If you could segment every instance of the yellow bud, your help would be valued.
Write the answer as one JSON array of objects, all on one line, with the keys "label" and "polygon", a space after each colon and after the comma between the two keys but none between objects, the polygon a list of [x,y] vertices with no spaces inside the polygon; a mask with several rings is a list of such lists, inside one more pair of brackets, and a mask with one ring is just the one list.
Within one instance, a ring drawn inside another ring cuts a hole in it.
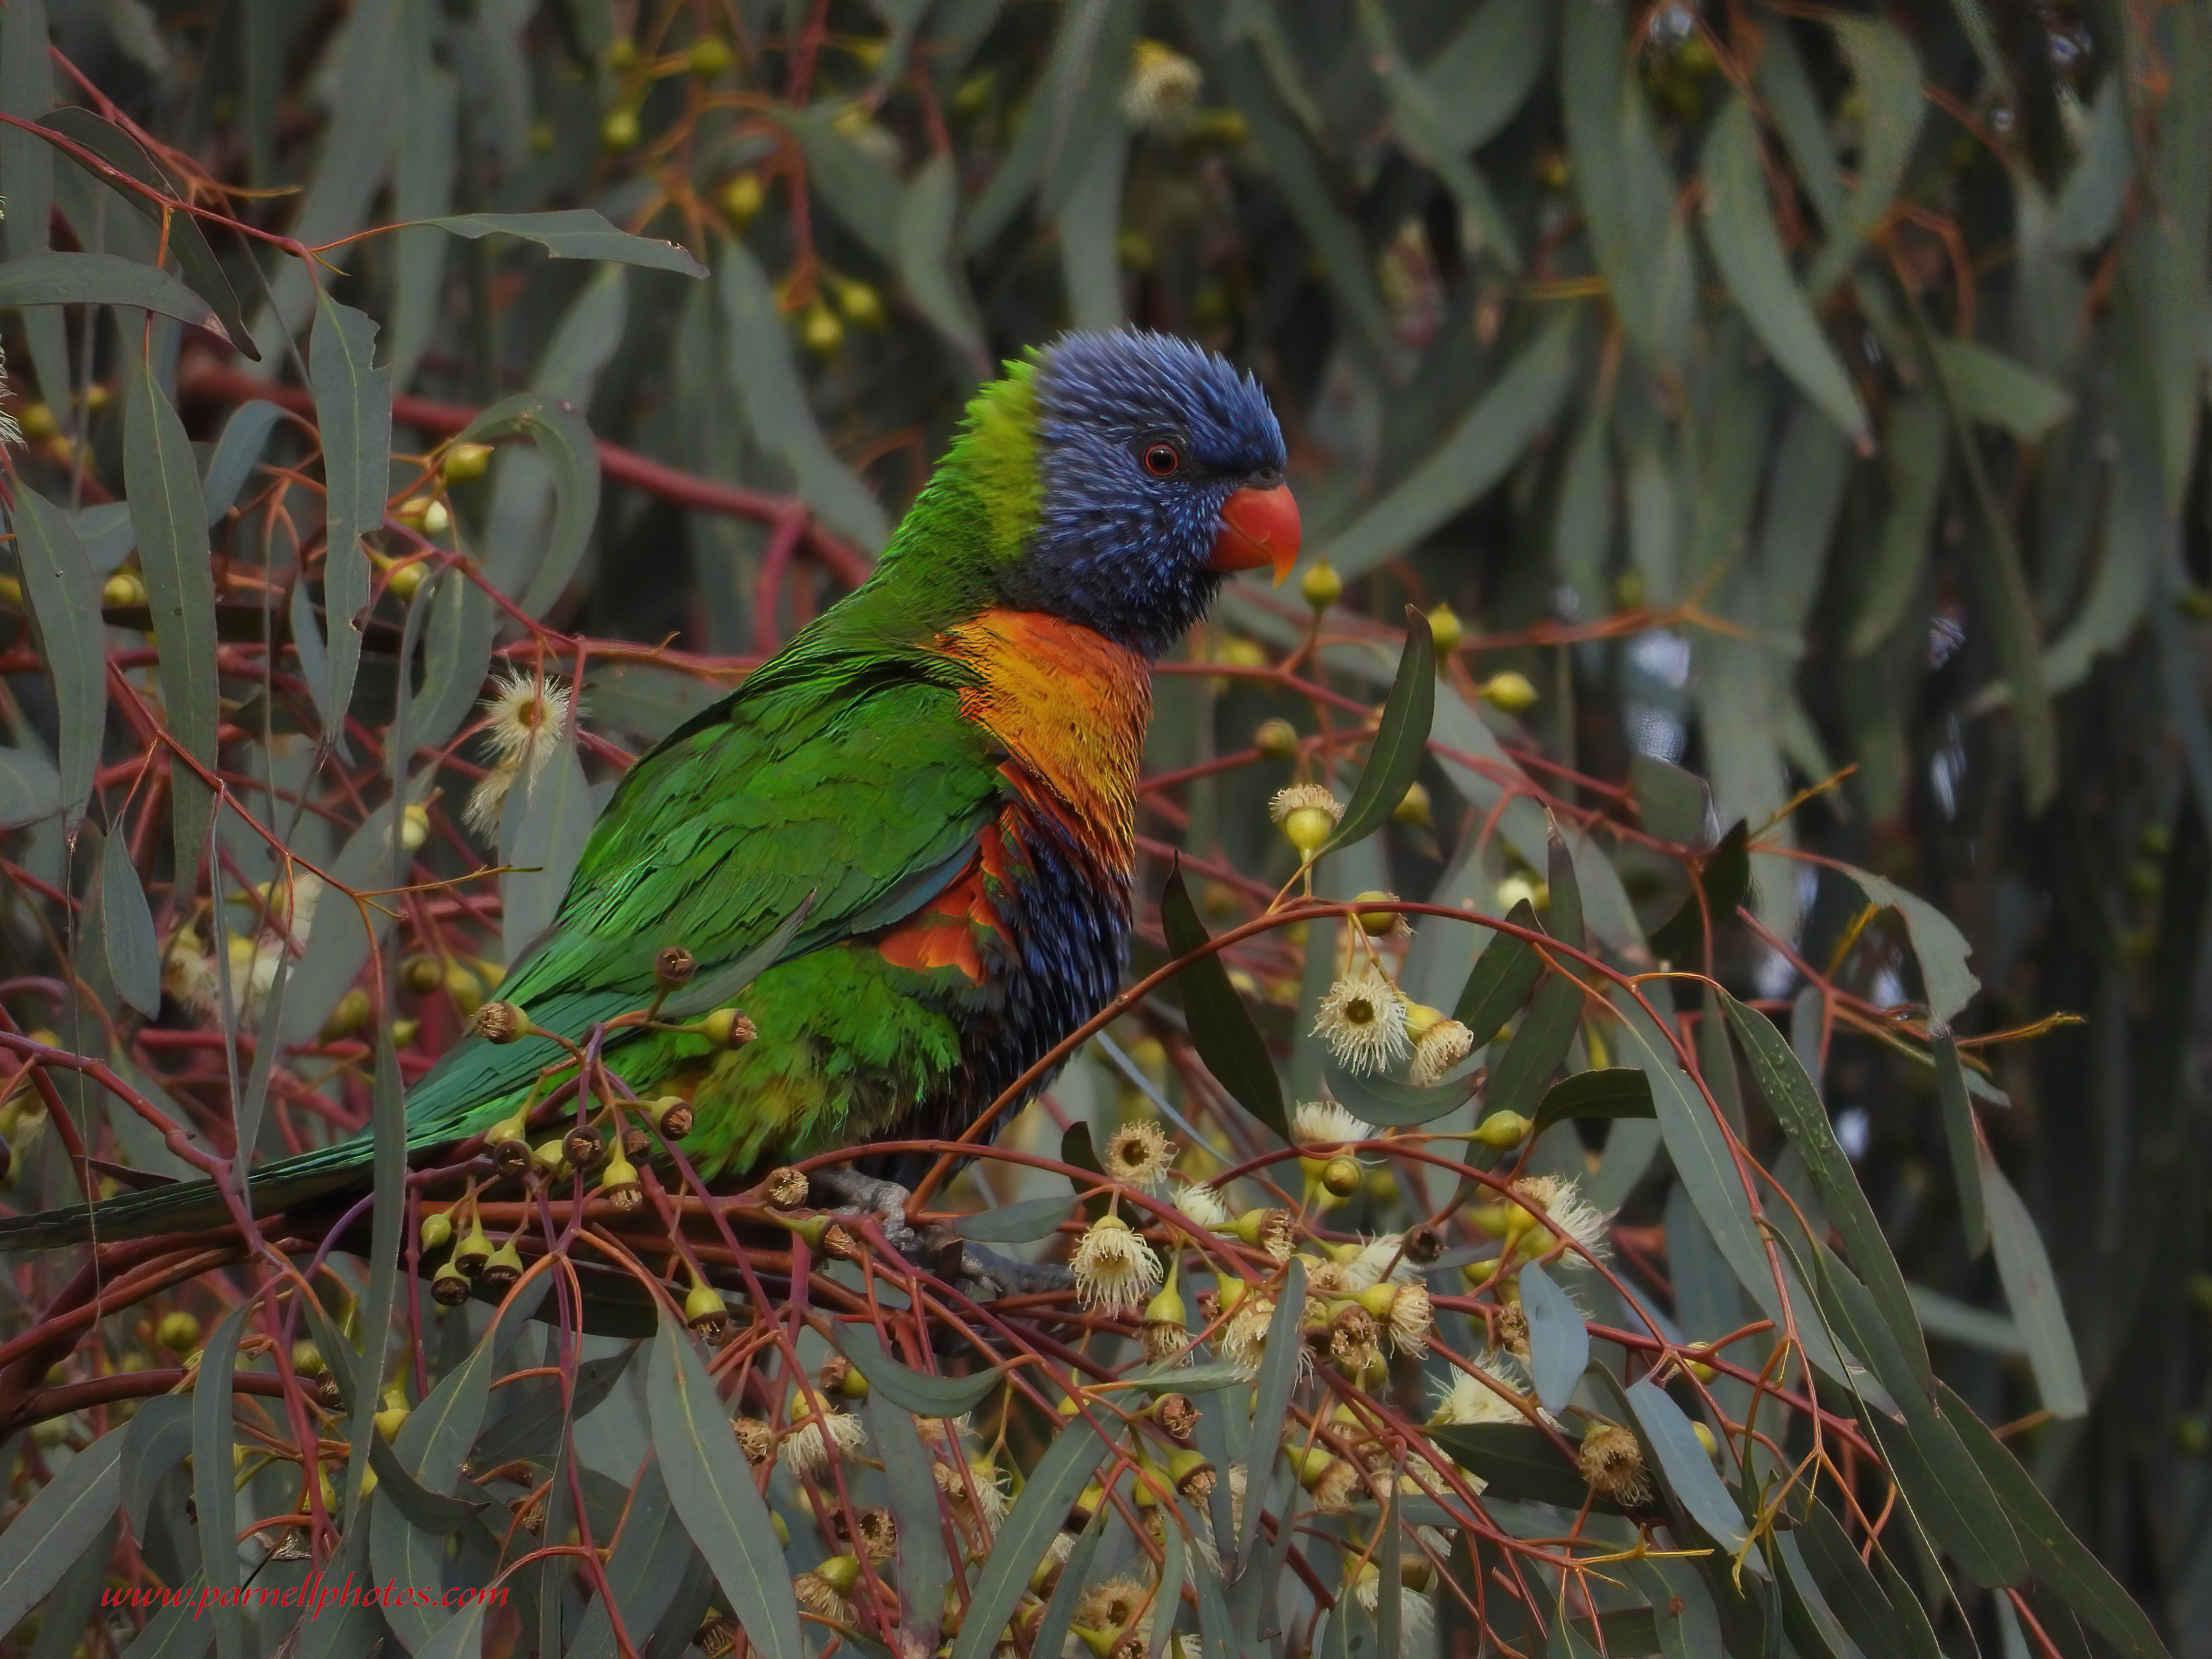
[{"label": "yellow bud", "polygon": [[759,213],[765,204],[766,187],[757,173],[748,171],[738,173],[729,181],[721,192],[720,203],[723,213],[735,228],[742,229]]},{"label": "yellow bud", "polygon": [[860,1569],[857,1555],[842,1554],[824,1559],[814,1571],[839,1596],[848,1595],[859,1581]]},{"label": "yellow bud", "polygon": [[723,1008],[708,1014],[699,1024],[699,1032],[718,1048],[736,1048],[753,1041],[757,1033],[751,1021],[738,1008]]},{"label": "yellow bud", "polygon": [[145,606],[148,602],[148,594],[142,578],[136,571],[118,570],[108,577],[103,586],[101,601],[103,607],[112,609],[128,609]]},{"label": "yellow bud", "polygon": [[1335,819],[1328,812],[1318,807],[1299,807],[1289,812],[1284,819],[1283,829],[1286,836],[1304,858],[1310,859],[1328,840],[1335,830]]},{"label": "yellow bud", "polygon": [[444,988],[464,1016],[472,1015],[483,1001],[483,987],[475,974],[458,963],[448,963],[443,971],[442,981]]},{"label": "yellow bud", "polygon": [[[1396,927],[1399,919],[1397,912],[1387,909],[1358,911],[1357,919],[1363,931],[1371,937],[1378,937],[1389,933]],[[1395,901],[1397,894],[1380,890],[1370,890],[1356,895],[1352,902],[1357,904]]]},{"label": "yellow bud", "polygon": [[1692,1425],[1692,1430],[1701,1445],[1709,1456],[1717,1455],[1717,1446],[1714,1435],[1709,1426],[1702,1421],[1693,1421]]},{"label": "yellow bud", "polygon": [[[1509,1109],[1490,1114],[1473,1133],[1473,1138],[1483,1145],[1502,1152],[1516,1146],[1526,1139],[1532,1127],[1532,1121],[1522,1114]],[[1526,1216],[1517,1206],[1492,1206],[1485,1209],[1510,1209],[1513,1213]],[[1510,1219],[1501,1218],[1509,1227]]]},{"label": "yellow bud", "polygon": [[201,1326],[192,1313],[179,1310],[164,1316],[156,1326],[155,1340],[161,1346],[180,1355],[189,1352],[198,1346],[201,1339]]},{"label": "yellow bud", "polygon": [[402,963],[401,981],[409,991],[418,995],[428,995],[435,992],[444,983],[445,969],[435,958],[426,956],[416,956]]},{"label": "yellow bud", "polygon": [[434,1212],[423,1216],[419,1229],[420,1247],[426,1251],[433,1251],[444,1247],[453,1237],[453,1228],[450,1212]]},{"label": "yellow bud", "polygon": [[887,316],[881,296],[872,286],[863,281],[832,276],[830,281],[838,309],[853,325],[878,331],[886,325]]},{"label": "yellow bud", "polygon": [[420,1020],[412,1018],[402,1018],[392,1022],[390,1027],[395,1048],[404,1048],[411,1044],[420,1030]]},{"label": "yellow bud", "polygon": [[338,1041],[359,1032],[367,1025],[373,1011],[370,997],[365,990],[356,988],[348,992],[343,996],[321,1029],[320,1036],[325,1042]]},{"label": "yellow bud", "polygon": [[1321,1173],[1321,1184],[1327,1192],[1336,1198],[1347,1198],[1358,1191],[1362,1184],[1362,1172],[1357,1161],[1348,1157],[1337,1157],[1328,1161]]},{"label": "yellow bud", "polygon": [[295,1342],[291,1353],[292,1367],[296,1374],[310,1376],[320,1376],[328,1370],[327,1364],[318,1344],[312,1340],[304,1339]]},{"label": "yellow bud", "polygon": [[[420,590],[426,578],[426,567],[422,561],[417,560],[395,565],[388,574],[386,580],[387,590],[403,603],[410,603]],[[439,505],[436,509],[441,514],[446,510]]]},{"label": "yellow bud", "polygon": [[104,383],[95,382],[88,387],[85,393],[86,406],[89,411],[98,413],[112,404],[115,395],[112,388]]},{"label": "yellow bud", "polygon": [[403,850],[412,852],[419,850],[427,842],[430,827],[430,818],[427,808],[419,804],[410,804],[403,810],[399,840]]},{"label": "yellow bud", "polygon": [[1254,744],[1259,753],[1267,758],[1280,760],[1294,758],[1298,750],[1298,738],[1295,728],[1287,720],[1272,718],[1262,722],[1255,733]]},{"label": "yellow bud", "polygon": [[844,335],[844,326],[830,307],[818,297],[806,308],[801,325],[802,339],[808,349],[817,356],[825,359],[834,356],[841,349]]},{"label": "yellow bud", "polygon": [[1533,706],[1538,700],[1538,692],[1527,677],[1515,671],[1505,671],[1492,677],[1481,686],[1480,694],[1486,702],[1507,713],[1520,713]]},{"label": "yellow bud", "polygon": [[720,1293],[703,1281],[696,1284],[685,1298],[683,1309],[686,1323],[693,1330],[702,1334],[711,1329],[718,1329],[728,1321],[727,1309]]},{"label": "yellow bud", "polygon": [[50,406],[43,401],[33,400],[21,405],[17,414],[17,422],[26,440],[34,443],[44,443],[59,435],[58,423]]},{"label": "yellow bud", "polygon": [[1496,1273],[1502,1263],[1502,1256],[1465,1263],[1462,1267],[1462,1277],[1471,1288],[1479,1289],[1488,1283]]},{"label": "yellow bud", "polygon": [[393,1439],[411,1413],[404,1404],[396,1407],[389,1406],[375,1413],[373,1420],[377,1431],[387,1441]]},{"label": "yellow bud", "polygon": [[635,41],[626,35],[618,35],[609,46],[606,54],[608,66],[617,72],[627,70],[636,64],[638,52]]},{"label": "yellow bud", "polygon": [[619,154],[632,149],[639,141],[641,133],[639,120],[635,111],[624,107],[609,112],[603,120],[600,137],[603,147],[611,153]]},{"label": "yellow bud", "polygon": [[1425,787],[1417,781],[1409,786],[1405,794],[1394,810],[1393,816],[1397,822],[1412,826],[1425,828],[1430,827],[1432,822],[1431,800]]},{"label": "yellow bud", "polygon": [[708,35],[696,40],[688,52],[687,66],[690,73],[702,80],[712,80],[726,72],[732,60],[729,45],[718,36]]},{"label": "yellow bud", "polygon": [[476,442],[457,442],[448,447],[441,459],[441,477],[448,485],[475,481],[486,476],[494,452],[491,445]]},{"label": "yellow bud", "polygon": [[1301,580],[1300,590],[1308,605],[1317,612],[1325,611],[1340,599],[1344,589],[1342,580],[1326,560],[1322,558],[1310,567]]}]

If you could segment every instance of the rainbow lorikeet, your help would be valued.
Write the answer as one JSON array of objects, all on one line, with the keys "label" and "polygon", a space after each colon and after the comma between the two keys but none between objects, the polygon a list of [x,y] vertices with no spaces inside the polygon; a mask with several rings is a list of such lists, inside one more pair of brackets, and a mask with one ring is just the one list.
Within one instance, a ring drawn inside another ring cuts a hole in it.
[{"label": "rainbow lorikeet", "polygon": [[[1281,431],[1258,385],[1204,349],[1156,334],[1064,336],[986,387],[870,578],[719,702],[683,725],[631,768],[597,820],[555,922],[511,969],[496,995],[568,1038],[653,1001],[657,954],[677,946],[696,959],[699,983],[755,954],[804,912],[742,999],[758,1036],[734,1049],[665,1030],[610,1031],[607,1060],[639,1094],[685,1096],[695,1121],[684,1150],[708,1179],[879,1139],[953,1134],[1115,993],[1131,930],[1137,772],[1150,709],[1150,661],[1206,612],[1225,572],[1272,564],[1279,581],[1299,546]],[[410,1154],[450,1146],[511,1116],[560,1048],[535,1035],[509,1042],[465,1040],[412,1089],[406,1113]],[[365,1135],[256,1170],[254,1207],[264,1213],[363,1186],[371,1149]],[[218,1221],[226,1212],[205,1182],[117,1196],[98,1206],[100,1237],[128,1237]],[[79,1207],[0,1223],[0,1249],[82,1239],[89,1213]]]}]

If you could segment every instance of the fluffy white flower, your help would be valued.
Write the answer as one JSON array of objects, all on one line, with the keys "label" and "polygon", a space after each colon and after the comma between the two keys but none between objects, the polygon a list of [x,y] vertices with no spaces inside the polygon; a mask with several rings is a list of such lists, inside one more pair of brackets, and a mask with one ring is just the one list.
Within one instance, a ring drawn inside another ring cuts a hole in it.
[{"label": "fluffy white flower", "polygon": [[1193,1182],[1177,1188],[1173,1198],[1179,1212],[1196,1227],[1208,1231],[1229,1225],[1231,1218],[1228,1211],[1212,1186]]},{"label": "fluffy white flower", "polygon": [[866,1443],[866,1428],[859,1419],[847,1413],[830,1412],[818,1417],[811,1417],[787,1432],[778,1446],[778,1457],[793,1474],[820,1475],[829,1468],[833,1446],[837,1455],[857,1454]]},{"label": "fluffy white flower", "polygon": [[1317,785],[1304,784],[1292,786],[1279,791],[1271,799],[1269,811],[1273,822],[1284,823],[1294,811],[1310,809],[1324,812],[1333,823],[1341,820],[1346,806],[1326,788]]},{"label": "fluffy white flower", "polygon": [[1528,1177],[1515,1182],[1513,1191],[1541,1211],[1553,1229],[1593,1259],[1601,1259],[1610,1252],[1610,1225],[1614,1212],[1601,1212],[1582,1197],[1576,1182],[1547,1176]]},{"label": "fluffy white flower", "polygon": [[[1401,1589],[1400,1602],[1401,1633],[1410,1636],[1427,1631],[1433,1620],[1433,1604],[1427,1595]],[[1354,1587],[1354,1595],[1361,1607],[1372,1617],[1378,1613],[1381,1581],[1380,1569],[1371,1559],[1362,1564]]]},{"label": "fluffy white flower", "polygon": [[1434,1326],[1431,1297],[1426,1288],[1418,1283],[1397,1285],[1387,1311],[1386,1322],[1393,1345],[1400,1354],[1425,1353]]},{"label": "fluffy white flower", "polygon": [[465,814],[465,823],[482,836],[495,835],[506,799],[517,782],[533,783],[568,728],[572,711],[572,694],[568,687],[535,675],[515,673],[502,678],[483,704],[482,735],[493,757],[493,766],[471,793]]},{"label": "fluffy white flower", "polygon": [[1387,1273],[1389,1279],[1401,1284],[1415,1282],[1419,1276],[1417,1269],[1403,1253],[1403,1235],[1392,1233],[1364,1242],[1356,1255],[1341,1266],[1342,1282],[1346,1290],[1355,1294],[1382,1282]]},{"label": "fluffy white flower", "polygon": [[1109,1213],[1093,1222],[1079,1240],[1069,1261],[1080,1301],[1086,1307],[1119,1307],[1137,1302],[1150,1295],[1162,1283],[1163,1269],[1158,1258],[1144,1239],[1115,1214]]},{"label": "fluffy white flower", "polygon": [[[1447,1383],[1442,1386],[1431,1422],[1439,1425],[1469,1425],[1488,1423],[1523,1423],[1528,1419],[1510,1399],[1475,1376],[1455,1367]],[[1494,1358],[1477,1364],[1477,1369],[1513,1393],[1521,1392],[1506,1372],[1505,1362]]]},{"label": "fluffy white flower", "polygon": [[1447,1018],[1432,1023],[1413,1041],[1413,1060],[1407,1080],[1415,1086],[1426,1087],[1442,1081],[1453,1067],[1466,1059],[1473,1048],[1473,1035],[1460,1021]]},{"label": "fluffy white flower", "polygon": [[1159,41],[1146,38],[1135,41],[1131,72],[1122,91],[1121,107],[1130,125],[1173,134],[1188,124],[1202,85],[1202,75],[1196,63]]},{"label": "fluffy white flower", "polygon": [[1348,1070],[1361,1075],[1373,1074],[1404,1060],[1412,1048],[1407,1033],[1407,1003],[1401,993],[1370,961],[1333,984],[1318,1006],[1313,1032],[1322,1036],[1334,1059]]},{"label": "fluffy white flower", "polygon": [[1291,1121],[1291,1139],[1299,1146],[1326,1146],[1352,1143],[1373,1139],[1375,1129],[1334,1100],[1301,1103],[1293,1109]]},{"label": "fluffy white flower", "polygon": [[1137,1120],[1121,1125],[1109,1136],[1101,1157],[1102,1167],[1109,1176],[1139,1187],[1151,1188],[1163,1180],[1178,1154],[1178,1148],[1156,1124],[1147,1120]]}]

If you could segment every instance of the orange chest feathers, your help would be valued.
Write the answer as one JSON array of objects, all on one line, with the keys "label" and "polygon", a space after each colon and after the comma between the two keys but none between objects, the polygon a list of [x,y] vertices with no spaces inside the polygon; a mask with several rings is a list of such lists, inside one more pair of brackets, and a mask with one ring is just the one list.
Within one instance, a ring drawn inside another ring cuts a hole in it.
[{"label": "orange chest feathers", "polygon": [[1150,665],[1141,655],[1084,628],[1036,613],[992,610],[944,635],[944,649],[974,670],[978,684],[961,693],[963,714],[989,734],[1008,754],[1001,769],[1030,808],[1058,820],[1101,867],[1097,873],[1127,876],[1133,866],[1136,778],[1151,706]]}]

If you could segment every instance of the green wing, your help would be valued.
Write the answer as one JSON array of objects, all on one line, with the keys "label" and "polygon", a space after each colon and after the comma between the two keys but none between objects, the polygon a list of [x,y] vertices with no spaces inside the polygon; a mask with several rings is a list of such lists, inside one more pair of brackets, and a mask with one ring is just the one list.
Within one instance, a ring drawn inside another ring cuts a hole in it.
[{"label": "green wing", "polygon": [[[631,769],[594,828],[556,921],[508,973],[497,994],[522,1006],[534,1024],[575,1038],[593,1023],[646,1006],[654,992],[653,958],[664,946],[682,945],[697,959],[697,984],[756,952],[804,905],[804,921],[771,960],[787,960],[836,940],[886,927],[921,906],[966,866],[981,832],[1001,807],[1005,788],[988,738],[960,714],[957,682],[940,658],[871,654],[828,659],[738,691],[669,738]],[[527,1039],[505,1047],[472,1040],[459,1046],[410,1091],[410,1142],[437,1139],[525,1083],[560,1052],[549,1041]]]}]

